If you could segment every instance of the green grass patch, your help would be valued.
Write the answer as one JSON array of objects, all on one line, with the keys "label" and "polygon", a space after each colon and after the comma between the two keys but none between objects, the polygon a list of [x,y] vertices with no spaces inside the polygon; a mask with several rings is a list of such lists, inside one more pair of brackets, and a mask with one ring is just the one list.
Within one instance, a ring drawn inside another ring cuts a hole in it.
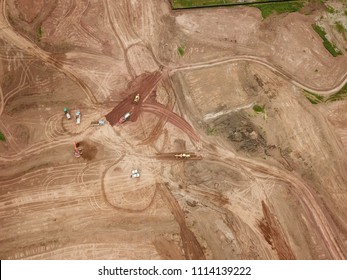
[{"label": "green grass patch", "polygon": [[316,104],[324,102],[324,97],[318,94],[309,92],[308,91],[304,91],[304,95],[312,104]]},{"label": "green grass patch", "polygon": [[338,21],[339,22],[335,22],[336,27],[338,32],[342,34],[344,34],[346,31],[346,29],[342,23]]},{"label": "green grass patch", "polygon": [[255,7],[261,10],[263,18],[267,17],[274,13],[280,14],[294,12],[298,11],[305,5],[306,1],[302,0],[242,0],[244,1],[236,0],[172,0],[172,5],[174,9],[206,7],[235,5],[239,5],[243,4]]},{"label": "green grass patch", "polygon": [[342,55],[341,51],[333,44],[326,38],[326,33],[324,29],[316,24],[313,24],[312,26],[313,28],[319,35],[323,40],[323,44],[328,51],[335,57],[339,55]]},{"label": "green grass patch", "polygon": [[185,47],[183,46],[179,46],[177,49],[179,56],[182,56],[180,57],[184,56],[185,52]]},{"label": "green grass patch", "polygon": [[285,2],[294,1],[292,0],[242,0],[244,1],[236,0],[171,0],[172,5],[174,9],[185,8],[194,8],[203,7],[224,6],[232,5],[249,4],[253,4],[259,2],[278,2],[280,1]]},{"label": "green grass patch", "polygon": [[330,102],[342,100],[347,97],[347,84],[345,84],[345,85],[341,90],[327,98],[328,99],[324,102]]},{"label": "green grass patch", "polygon": [[318,94],[310,92],[304,90],[304,95],[312,104],[327,103],[342,100],[346,98],[347,96],[347,84],[345,84],[343,88],[341,90],[325,99],[324,97]]},{"label": "green grass patch", "polygon": [[256,105],[253,106],[253,110],[257,113],[265,113],[265,106],[261,106],[256,104]]},{"label": "green grass patch", "polygon": [[326,11],[329,13],[335,13],[336,11],[334,8],[328,5],[324,5],[326,6]]},{"label": "green grass patch", "polygon": [[279,2],[273,3],[256,4],[252,5],[252,6],[256,7],[261,10],[262,16],[264,19],[268,17],[272,14],[274,13],[278,14],[296,12],[300,10],[304,5],[305,3],[302,1],[288,1],[290,2],[277,3]]},{"label": "green grass patch", "polygon": [[0,141],[5,141],[6,140],[4,135],[0,130]]},{"label": "green grass patch", "polygon": [[43,33],[42,27],[40,25],[37,31],[37,38],[38,42],[41,42],[42,37]]},{"label": "green grass patch", "polygon": [[207,131],[207,135],[212,136],[216,135],[217,133],[218,135],[218,131],[216,127],[208,127]]}]

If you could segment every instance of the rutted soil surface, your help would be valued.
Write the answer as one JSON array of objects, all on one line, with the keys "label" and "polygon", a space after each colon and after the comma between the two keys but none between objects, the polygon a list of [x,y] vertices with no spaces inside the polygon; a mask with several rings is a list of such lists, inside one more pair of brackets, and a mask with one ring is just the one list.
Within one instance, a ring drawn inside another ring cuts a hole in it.
[{"label": "rutted soil surface", "polygon": [[[0,143],[0,259],[347,259],[347,153],[346,100],[313,105],[304,96],[304,90],[328,96],[340,90],[347,81],[346,54],[333,58],[310,26],[320,17],[338,47],[346,46],[346,41],[333,30],[335,24],[320,5],[309,4],[302,12],[272,16],[263,21],[259,9],[248,7],[221,8],[172,11],[168,1],[155,0],[51,1],[0,0],[0,130],[7,139]],[[75,158],[73,142],[78,143],[83,156]],[[128,112],[130,118],[121,124],[118,120]],[[131,171],[136,169],[142,175],[133,179]],[[81,124],[76,123],[76,112],[81,111]],[[255,104],[263,108],[263,113],[253,111]],[[65,106],[70,111],[71,120],[64,113]]]}]

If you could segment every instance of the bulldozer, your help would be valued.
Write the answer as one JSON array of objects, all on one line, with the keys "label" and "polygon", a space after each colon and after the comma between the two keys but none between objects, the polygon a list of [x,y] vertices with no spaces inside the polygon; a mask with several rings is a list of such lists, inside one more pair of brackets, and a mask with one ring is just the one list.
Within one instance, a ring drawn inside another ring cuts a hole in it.
[{"label": "bulldozer", "polygon": [[140,99],[140,94],[136,94],[133,100],[134,103],[138,103]]}]

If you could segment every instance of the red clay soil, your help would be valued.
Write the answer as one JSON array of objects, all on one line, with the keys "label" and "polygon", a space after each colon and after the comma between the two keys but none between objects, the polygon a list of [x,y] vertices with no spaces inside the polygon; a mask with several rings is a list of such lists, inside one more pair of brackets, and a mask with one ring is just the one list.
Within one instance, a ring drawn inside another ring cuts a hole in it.
[{"label": "red clay soil", "polygon": [[[137,120],[140,110],[141,105],[154,90],[159,82],[162,78],[162,73],[158,71],[151,73],[146,73],[139,76],[133,80],[127,90],[122,94],[128,96],[121,102],[108,114],[106,116],[107,121],[113,126],[117,124],[119,120],[125,113],[129,112],[133,115],[128,120],[134,122]],[[133,103],[134,97],[138,94],[140,95],[140,99],[138,103]]]},{"label": "red clay soil", "polygon": [[[120,119],[125,113],[130,112],[131,115],[128,121],[135,122],[142,111],[155,114],[160,117],[158,124],[165,123],[168,121],[179,128],[189,136],[194,141],[199,141],[199,138],[190,124],[181,117],[172,111],[171,106],[165,106],[157,102],[155,98],[156,88],[157,85],[162,78],[162,72],[157,71],[150,74],[146,73],[139,76],[131,83],[128,89],[125,93],[127,97],[122,101],[109,113],[106,116],[107,121],[113,126],[118,124]],[[138,103],[134,103],[134,97],[138,94],[140,95],[140,99]],[[160,131],[155,130],[152,134],[154,138]],[[159,127],[163,127],[160,124]]]},{"label": "red clay soil", "polygon": [[262,203],[262,208],[264,217],[259,223],[259,227],[263,234],[266,241],[271,245],[273,249],[277,251],[279,259],[284,260],[291,260],[296,259],[290,247],[287,242],[278,222],[272,213],[271,213],[269,208],[263,200]]},{"label": "red clay soil", "polygon": [[186,260],[187,259],[193,260],[197,260],[206,259],[205,255],[199,243],[194,234],[187,226],[185,219],[185,215],[179,204],[171,192],[165,184],[158,184],[158,190],[162,198],[167,204],[171,212],[180,226],[180,233],[183,245]]}]

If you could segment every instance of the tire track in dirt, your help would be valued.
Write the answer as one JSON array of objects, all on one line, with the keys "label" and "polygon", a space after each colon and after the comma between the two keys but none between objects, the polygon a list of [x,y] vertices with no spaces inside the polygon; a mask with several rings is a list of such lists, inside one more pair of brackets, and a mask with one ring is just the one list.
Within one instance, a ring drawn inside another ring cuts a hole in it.
[{"label": "tire track in dirt", "polygon": [[180,233],[182,241],[186,259],[191,260],[201,260],[206,259],[203,251],[199,243],[194,234],[187,226],[184,213],[179,204],[171,192],[168,188],[166,184],[157,184],[157,188],[159,193],[164,201],[166,202],[168,207],[178,223],[180,227]]},{"label": "tire track in dirt", "polygon": [[[330,254],[332,259],[345,259],[345,253],[339,244],[343,244],[338,235],[334,231],[333,227],[323,212],[316,198],[313,194],[309,186],[294,175],[285,171],[281,170],[274,166],[269,166],[259,162],[255,162],[254,160],[244,158],[237,156],[230,151],[225,150],[217,144],[213,147],[217,150],[217,154],[213,151],[205,155],[205,159],[217,161],[223,164],[235,164],[250,172],[253,176],[257,176],[256,173],[260,173],[263,176],[272,177],[281,182],[289,183],[292,188],[291,189],[301,204],[303,208],[307,213],[316,223],[318,229],[325,243],[325,245]],[[206,147],[208,147],[207,143]]]},{"label": "tire track in dirt", "polygon": [[108,19],[109,24],[115,36],[115,37],[122,48],[126,66],[129,74],[134,80],[135,76],[135,72],[130,63],[128,58],[126,54],[126,50],[127,48],[125,45],[125,44],[118,33],[115,26],[115,18],[113,17],[111,17],[110,8],[108,1],[109,0],[105,0],[103,1],[105,9],[105,13]]},{"label": "tire track in dirt", "polygon": [[179,128],[186,134],[194,141],[197,142],[199,141],[199,137],[195,132],[191,125],[181,117],[175,113],[167,109],[166,107],[159,103],[155,104],[150,104],[147,103],[143,104],[142,109],[144,112],[148,112],[153,113],[161,117],[163,116],[166,117],[167,121]]},{"label": "tire track in dirt", "polygon": [[41,49],[27,38],[19,34],[11,25],[8,20],[6,12],[6,0],[1,0],[0,26],[0,36],[3,40],[12,44],[16,47],[29,54],[41,60],[50,65],[54,68],[63,73],[78,85],[83,91],[86,95],[88,99],[91,103],[97,103],[97,101],[90,89],[84,81],[76,76],[73,71],[68,64],[65,64],[58,59],[54,57],[54,55],[45,51]]},{"label": "tire track in dirt", "polygon": [[157,194],[157,186],[155,187],[153,195],[149,203],[144,208],[140,209],[130,209],[117,206],[110,201],[106,193],[105,189],[105,185],[104,181],[106,174],[109,170],[111,168],[124,159],[125,155],[122,155],[119,159],[108,166],[103,172],[101,178],[101,192],[103,200],[110,208],[116,210],[129,213],[137,213],[142,212],[146,210],[152,206],[154,204],[155,198]]},{"label": "tire track in dirt", "polygon": [[[148,137],[141,142],[142,145],[148,145],[152,143],[160,136],[161,132],[163,129],[168,120],[168,116],[160,116],[159,119],[157,123],[151,132]],[[175,103],[175,93],[171,86],[170,82],[169,82],[167,77],[165,76],[162,80],[162,82],[167,94],[168,100],[165,106],[166,106],[167,110],[172,111],[174,107]]]}]

